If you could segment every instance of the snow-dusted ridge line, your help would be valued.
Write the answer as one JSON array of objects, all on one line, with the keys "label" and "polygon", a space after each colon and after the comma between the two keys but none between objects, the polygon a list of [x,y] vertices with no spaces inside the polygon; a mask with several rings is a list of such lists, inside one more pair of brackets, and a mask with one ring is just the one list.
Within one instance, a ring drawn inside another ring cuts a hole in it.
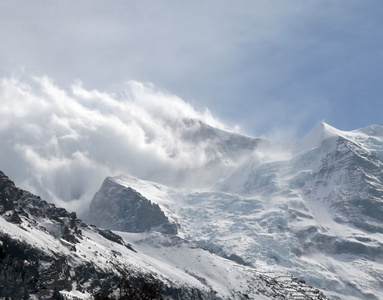
[{"label": "snow-dusted ridge line", "polygon": [[362,147],[367,150],[377,153],[383,153],[383,127],[378,125],[374,125],[368,126],[363,128],[350,131],[344,131],[337,129],[326,123],[320,122],[296,147],[294,151],[295,154],[298,154],[302,151],[307,151],[314,148],[320,147],[323,142],[329,139],[334,138],[336,139],[340,137],[353,142],[358,143]]}]

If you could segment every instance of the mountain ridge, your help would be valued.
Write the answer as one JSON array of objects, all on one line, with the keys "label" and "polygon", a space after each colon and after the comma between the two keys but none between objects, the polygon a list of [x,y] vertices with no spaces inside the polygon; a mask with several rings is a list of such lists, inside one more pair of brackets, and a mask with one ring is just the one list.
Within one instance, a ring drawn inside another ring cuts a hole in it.
[{"label": "mountain ridge", "polygon": [[26,191],[20,189],[0,170],[0,297],[15,299],[98,299],[136,299],[247,299],[285,299],[286,295],[322,300],[327,299],[321,292],[290,276],[275,278],[259,272],[253,268],[242,266],[212,254],[174,235],[151,231],[144,233],[121,233],[121,235],[89,225],[77,218],[75,213],[69,213],[65,209],[59,208]]},{"label": "mountain ridge", "polygon": [[383,278],[379,275],[383,270],[381,223],[383,204],[383,165],[382,158],[383,140],[379,140],[383,130],[379,125],[351,131],[342,131],[320,122],[303,141],[295,146],[289,147],[273,144],[257,148],[224,180],[218,182],[210,188],[199,189],[171,187],[127,176],[115,177],[115,181],[124,187],[131,187],[161,207],[169,217],[177,220],[179,224],[178,234],[186,239],[217,252],[222,251],[228,255],[237,255],[246,262],[265,270],[282,269],[304,279],[336,299],[378,299],[383,296],[380,287],[383,283]]}]

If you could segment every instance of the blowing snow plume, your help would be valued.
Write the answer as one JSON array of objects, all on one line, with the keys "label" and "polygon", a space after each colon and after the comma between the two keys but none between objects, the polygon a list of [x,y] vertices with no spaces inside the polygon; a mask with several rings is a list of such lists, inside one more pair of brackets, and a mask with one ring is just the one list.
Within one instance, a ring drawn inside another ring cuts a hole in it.
[{"label": "blowing snow plume", "polygon": [[104,178],[111,175],[126,174],[171,185],[196,186],[211,184],[224,174],[222,167],[229,169],[239,161],[244,153],[252,150],[259,140],[222,130],[226,127],[209,113],[207,109],[203,112],[197,111],[189,104],[177,97],[160,91],[153,86],[132,81],[125,84],[118,93],[106,92],[85,89],[80,83],[73,84],[69,90],[65,90],[55,85],[52,80],[46,77],[36,77],[29,80],[20,80],[13,78],[2,79],[0,89],[0,137],[2,141],[0,155],[0,169],[5,172],[21,186],[57,204],[80,212],[87,205]]}]

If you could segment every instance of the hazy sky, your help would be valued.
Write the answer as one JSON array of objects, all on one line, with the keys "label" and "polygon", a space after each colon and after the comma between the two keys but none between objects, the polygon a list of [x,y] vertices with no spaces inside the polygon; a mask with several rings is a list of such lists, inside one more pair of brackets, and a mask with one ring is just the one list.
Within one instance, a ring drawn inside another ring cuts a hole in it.
[{"label": "hazy sky", "polygon": [[352,130],[372,124],[382,124],[383,105],[381,75],[383,68],[383,1],[297,1],[250,1],[204,0],[198,1],[142,0],[136,1],[120,0],[10,1],[0,0],[0,168],[18,185],[71,210],[84,211],[105,177],[110,175],[129,174],[143,178],[177,180],[180,173],[189,171],[203,181],[210,173],[201,176],[210,162],[206,143],[190,144],[181,137],[190,130],[184,120],[194,118],[220,128],[231,128],[255,136],[264,136],[275,141],[298,141],[319,122],[324,121],[341,130]]},{"label": "hazy sky", "polygon": [[300,138],[322,120],[342,130],[349,130],[373,124],[382,124],[383,109],[381,75],[383,68],[383,1],[228,1],[224,0],[196,1],[155,0],[133,1],[120,0],[76,1],[37,1],[0,0],[0,75],[22,77],[48,75],[60,88],[68,89],[77,80],[81,80],[86,88],[104,91],[118,91],[120,85],[129,80],[152,83],[160,89],[178,96],[199,110],[207,108],[219,119],[230,125],[238,124],[248,134],[290,140]]}]

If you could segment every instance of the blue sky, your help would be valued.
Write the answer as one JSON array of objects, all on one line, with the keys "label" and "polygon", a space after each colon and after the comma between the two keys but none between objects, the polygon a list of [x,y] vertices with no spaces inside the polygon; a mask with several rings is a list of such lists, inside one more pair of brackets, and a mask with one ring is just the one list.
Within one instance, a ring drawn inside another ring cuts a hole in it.
[{"label": "blue sky", "polygon": [[298,140],[322,120],[342,130],[352,130],[372,124],[382,124],[383,105],[381,76],[383,68],[383,1],[229,1],[225,0],[197,1],[146,0],[142,1],[88,1],[10,1],[0,0],[0,77],[50,76],[56,84],[65,89],[79,79],[86,88],[104,91],[117,91],[122,83],[131,80],[152,83],[160,89],[178,96],[202,112],[206,106],[218,119],[232,126],[236,124],[247,134],[289,141]]}]

